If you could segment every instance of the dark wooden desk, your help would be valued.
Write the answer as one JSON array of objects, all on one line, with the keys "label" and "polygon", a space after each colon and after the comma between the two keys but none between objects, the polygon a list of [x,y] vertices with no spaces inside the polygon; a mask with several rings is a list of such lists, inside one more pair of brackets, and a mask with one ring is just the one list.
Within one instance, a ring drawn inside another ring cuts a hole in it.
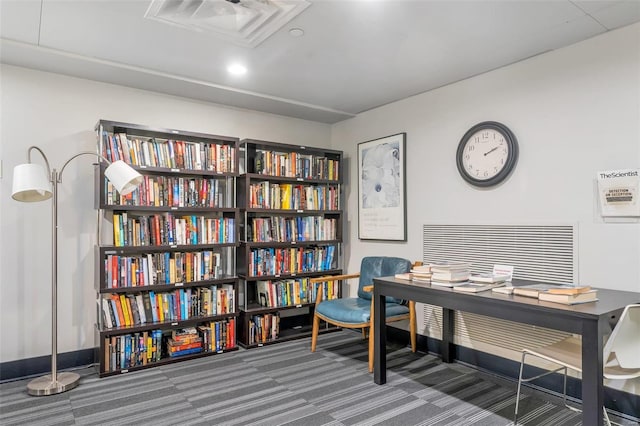
[{"label": "dark wooden desk", "polygon": [[[615,323],[626,305],[640,302],[640,293],[602,289],[598,289],[598,302],[568,306],[520,296],[497,294],[490,291],[470,294],[454,291],[449,288],[416,283],[391,277],[374,278],[374,310],[375,314],[374,331],[374,382],[381,385],[386,383],[386,333],[384,296],[388,296],[443,307],[442,360],[447,363],[453,361],[454,349],[453,344],[454,322],[454,314],[456,310],[559,330],[582,335],[582,390],[583,424],[602,426],[603,422],[603,336],[611,330],[611,322]],[[514,285],[532,284],[528,281],[514,280]]]}]

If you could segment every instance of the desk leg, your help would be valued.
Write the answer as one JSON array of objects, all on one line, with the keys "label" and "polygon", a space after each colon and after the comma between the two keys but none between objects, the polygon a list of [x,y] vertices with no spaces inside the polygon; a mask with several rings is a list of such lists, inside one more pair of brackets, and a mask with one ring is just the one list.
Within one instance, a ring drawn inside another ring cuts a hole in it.
[{"label": "desk leg", "polygon": [[453,340],[454,340],[454,325],[455,311],[447,308],[443,308],[442,313],[443,321],[442,342],[441,340],[442,350],[442,362],[449,363],[453,362],[454,354],[455,352]]},{"label": "desk leg", "polygon": [[603,331],[604,327],[597,321],[584,322],[582,337],[582,364],[583,368],[582,377],[582,393],[583,425],[587,426],[594,425],[601,426],[604,424],[603,415],[603,405],[604,401],[603,392]]},{"label": "desk leg", "polygon": [[386,383],[386,309],[385,296],[378,293],[374,285],[374,329],[373,333],[374,341],[374,383],[381,385]]}]

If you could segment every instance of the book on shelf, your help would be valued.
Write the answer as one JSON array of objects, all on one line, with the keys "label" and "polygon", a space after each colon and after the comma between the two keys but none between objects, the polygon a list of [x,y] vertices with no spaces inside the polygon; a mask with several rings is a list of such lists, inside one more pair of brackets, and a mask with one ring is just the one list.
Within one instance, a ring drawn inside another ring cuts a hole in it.
[{"label": "book on shelf", "polygon": [[485,283],[471,282],[460,285],[452,287],[455,291],[476,293],[491,290],[499,287],[503,287],[505,284],[504,282],[494,283]]},{"label": "book on shelf", "polygon": [[202,347],[197,347],[195,348],[187,349],[179,351],[173,352],[169,352],[169,357],[173,358],[186,355],[194,354],[202,352]]},{"label": "book on shelf", "polygon": [[542,301],[547,301],[551,302],[564,304],[569,305],[592,302],[597,300],[597,290],[587,290],[587,291],[575,293],[562,293],[540,292],[538,295],[538,299]]},{"label": "book on shelf", "polygon": [[113,327],[112,317],[113,313],[111,312],[110,303],[107,299],[103,298],[104,299],[97,299],[96,301],[98,305],[98,309],[102,311],[102,316],[105,327],[109,328]]},{"label": "book on shelf", "polygon": [[470,274],[469,280],[476,283],[499,283],[507,281],[511,276],[504,274],[484,273],[479,274]]},{"label": "book on shelf", "polygon": [[535,298],[538,298],[539,293],[547,291],[551,289],[569,289],[574,288],[574,286],[563,284],[537,283],[533,284],[514,287],[513,294],[516,295]]}]

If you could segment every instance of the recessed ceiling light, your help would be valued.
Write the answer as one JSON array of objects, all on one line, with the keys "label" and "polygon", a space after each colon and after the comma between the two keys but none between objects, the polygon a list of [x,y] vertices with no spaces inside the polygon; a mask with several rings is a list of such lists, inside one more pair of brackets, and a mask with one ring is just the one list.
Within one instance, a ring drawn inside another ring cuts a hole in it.
[{"label": "recessed ceiling light", "polygon": [[247,70],[247,68],[243,65],[239,64],[235,63],[237,64],[232,64],[227,67],[227,71],[231,74],[236,75],[242,75],[246,74]]},{"label": "recessed ceiling light", "polygon": [[289,30],[289,34],[293,37],[300,37],[304,35],[304,30],[300,28],[292,28]]}]

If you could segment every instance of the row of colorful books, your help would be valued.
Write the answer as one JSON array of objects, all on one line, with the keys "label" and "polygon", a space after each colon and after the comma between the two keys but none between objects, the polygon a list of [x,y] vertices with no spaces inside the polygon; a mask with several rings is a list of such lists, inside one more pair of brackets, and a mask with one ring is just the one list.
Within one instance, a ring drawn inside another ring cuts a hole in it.
[{"label": "row of colorful books", "polygon": [[316,156],[311,154],[302,154],[295,152],[280,152],[264,150],[256,150],[254,161],[254,168],[256,173],[274,176],[293,177],[312,179],[339,180],[339,161],[320,156]]},{"label": "row of colorful books", "polygon": [[204,250],[192,252],[173,252],[149,253],[129,256],[107,255],[104,261],[107,288],[123,288],[156,285],[172,285],[176,283],[186,283],[214,279],[221,277],[222,265],[222,253]]},{"label": "row of colorful books", "polygon": [[248,322],[248,336],[247,343],[250,345],[264,343],[278,339],[279,333],[280,320],[279,313],[275,312],[276,313],[269,313],[261,315],[253,315]]},{"label": "row of colorful books", "polygon": [[273,308],[278,307],[295,306],[314,302],[320,285],[323,292],[323,300],[329,300],[337,298],[339,293],[339,282],[333,281],[319,283],[314,286],[309,283],[309,278],[300,278],[296,279],[257,281],[255,283],[256,287],[257,301],[261,306]]},{"label": "row of colorful books", "polygon": [[335,240],[337,235],[336,229],[337,219],[333,218],[326,218],[322,216],[300,216],[292,217],[273,216],[266,218],[257,217],[251,218],[248,224],[248,235],[252,242],[278,242],[301,241],[312,241]]},{"label": "row of colorful books", "polygon": [[234,172],[236,151],[234,146],[213,143],[167,140],[156,138],[143,139],[135,137],[130,138],[124,133],[111,134],[105,131],[103,135],[102,155],[110,161],[121,160],[131,165],[140,166],[220,172]]},{"label": "row of colorful books", "polygon": [[231,349],[236,347],[236,318],[231,317],[220,321],[211,322],[206,325],[201,325],[197,327],[203,341],[203,350],[206,352],[218,352]]},{"label": "row of colorful books", "polygon": [[219,352],[236,347],[235,326],[235,318],[229,318],[219,321],[211,322],[195,327],[190,327],[172,331],[171,337],[167,339],[166,347],[168,356],[172,358],[203,352]]},{"label": "row of colorful books", "polygon": [[109,205],[166,207],[204,207],[217,208],[230,207],[227,202],[230,198],[226,193],[226,183],[220,178],[192,178],[172,176],[154,176],[144,175],[141,183],[133,192],[124,196],[119,194],[109,180],[105,177],[105,203]]},{"label": "row of colorful books", "polygon": [[250,253],[249,266],[249,276],[264,276],[323,271],[332,270],[333,266],[336,247],[332,245],[327,246],[286,248],[281,249],[269,248],[252,249]]},{"label": "row of colorful books", "polygon": [[236,347],[236,321],[234,317],[218,321],[207,322],[195,327],[164,331],[159,329],[113,336],[105,337],[105,353],[104,372],[120,371],[161,361],[166,358],[172,358],[204,352],[222,352]]},{"label": "row of colorful books", "polygon": [[337,185],[299,185],[278,183],[274,183],[267,181],[251,184],[249,190],[250,191],[249,208],[281,209],[288,210],[339,210],[339,193]]},{"label": "row of colorful books", "polygon": [[132,215],[126,212],[113,214],[114,245],[118,247],[135,246],[186,245],[231,243],[235,242],[235,219],[224,217],[209,217],[192,215],[177,217],[170,213],[147,215]]},{"label": "row of colorful books", "polygon": [[162,330],[151,330],[142,332],[108,337],[105,338],[105,354],[104,371],[107,372],[123,370],[133,367],[146,365],[150,363],[157,362],[162,359],[162,348],[163,334]]},{"label": "row of colorful books", "polygon": [[107,328],[132,326],[159,322],[184,320],[196,317],[221,315],[235,312],[235,289],[233,284],[222,284],[218,286],[176,289],[170,292],[157,293],[153,291],[143,292],[136,294],[112,294],[102,298],[99,307],[102,313],[103,321]]}]

